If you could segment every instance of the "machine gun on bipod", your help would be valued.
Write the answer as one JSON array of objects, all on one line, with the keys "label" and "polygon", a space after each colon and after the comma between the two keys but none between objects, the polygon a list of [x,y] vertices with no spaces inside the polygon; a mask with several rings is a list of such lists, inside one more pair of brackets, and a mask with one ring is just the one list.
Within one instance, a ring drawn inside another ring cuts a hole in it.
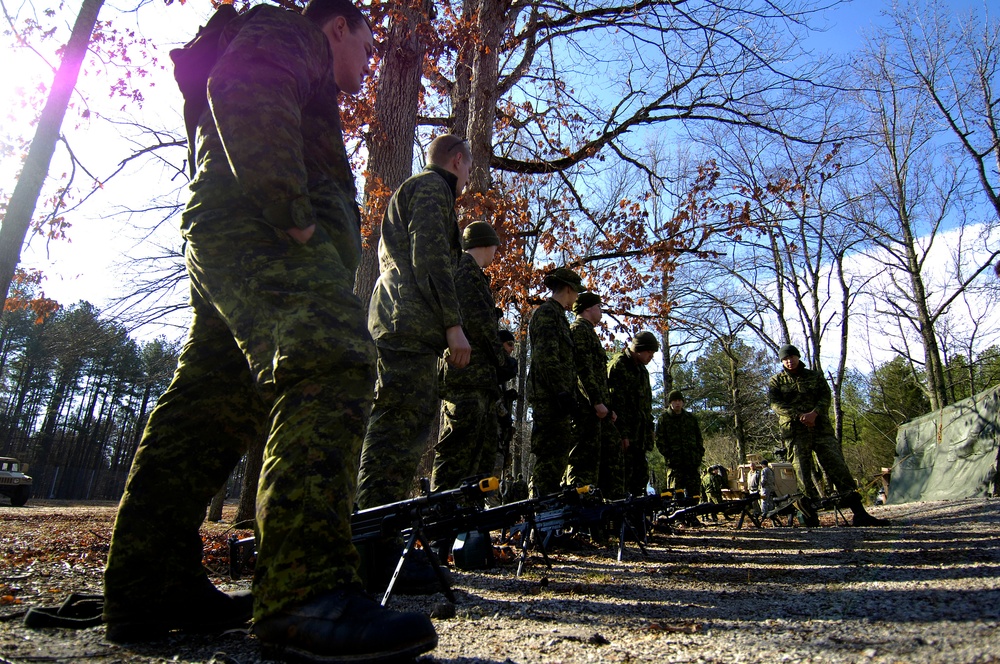
[{"label": "machine gun on bipod", "polygon": [[848,495],[841,493],[834,493],[830,495],[811,500],[813,508],[816,512],[828,510],[832,510],[834,514],[835,524],[839,526],[842,519],[844,527],[851,524],[841,510],[841,501]]},{"label": "machine gun on bipod", "polygon": [[[483,533],[501,530],[501,539],[516,544],[519,549],[519,560],[516,574],[520,576],[526,563],[528,551],[533,545],[539,550],[546,565],[551,568],[551,563],[548,558],[548,550],[555,538],[581,528],[603,524],[606,520],[607,505],[593,486],[578,487],[569,487],[549,495],[517,501],[480,511],[466,522],[471,527],[455,529],[455,522],[434,523],[428,527],[443,532],[450,530],[452,537],[460,537],[464,531],[476,531]],[[462,567],[458,555],[455,566]]]},{"label": "machine gun on bipod", "polygon": [[[445,595],[451,602],[456,601],[441,567],[441,563],[431,543],[446,532],[450,533],[466,524],[482,511],[479,499],[500,487],[496,477],[465,479],[459,488],[444,491],[432,492],[427,478],[420,478],[422,495],[406,500],[354,512],[351,523],[352,541],[356,546],[367,542],[389,539],[401,535],[406,539],[400,556],[381,601],[382,606],[386,605],[407,557],[419,542],[430,560]],[[442,531],[443,523],[451,524]]]},{"label": "machine gun on bipod", "polygon": [[[799,517],[798,508],[799,500],[803,499],[804,493],[794,493],[781,496],[774,499],[774,508],[761,516],[762,520],[770,519],[781,526],[781,518],[787,518],[785,525],[791,527]],[[834,512],[835,523],[840,526],[842,520],[845,526],[850,524],[841,509],[841,502],[845,495],[841,493],[835,493],[827,496],[811,499],[810,505],[815,512],[830,510]]]},{"label": "machine gun on bipod", "polygon": [[685,522],[703,515],[740,514],[736,529],[741,529],[746,518],[750,519],[758,528],[762,524],[752,508],[759,502],[759,492],[754,492],[736,500],[725,500],[720,503],[708,502],[678,509],[658,520],[655,525],[669,529],[675,524]]},{"label": "machine gun on bipod", "polygon": [[641,496],[631,496],[608,503],[607,517],[616,527],[618,534],[617,561],[622,563],[627,542],[630,538],[637,544],[643,557],[648,558],[646,547],[649,531],[653,524],[655,515],[675,510],[680,506],[688,504],[683,491],[669,490],[658,494],[649,494]]},{"label": "machine gun on bipod", "polygon": [[[773,500],[774,507],[761,515],[761,522],[769,519],[776,525],[783,525],[792,526],[797,514],[797,501],[805,494],[799,493],[791,493],[776,497]],[[787,522],[782,524],[781,519],[787,516]]]},{"label": "machine gun on bipod", "polygon": [[[414,498],[354,512],[351,518],[352,542],[357,546],[373,541],[393,539],[402,535],[405,541],[401,554],[381,602],[383,606],[387,603],[406,558],[419,542],[429,557],[445,595],[451,602],[455,600],[430,541],[446,533],[455,533],[475,522],[475,515],[483,511],[479,504],[484,495],[497,489],[499,485],[497,477],[466,479],[458,489],[432,492],[427,478],[421,478],[421,495]],[[240,539],[233,535],[229,540],[230,576],[235,579],[240,577],[246,562],[253,555],[255,543],[254,537]]]}]

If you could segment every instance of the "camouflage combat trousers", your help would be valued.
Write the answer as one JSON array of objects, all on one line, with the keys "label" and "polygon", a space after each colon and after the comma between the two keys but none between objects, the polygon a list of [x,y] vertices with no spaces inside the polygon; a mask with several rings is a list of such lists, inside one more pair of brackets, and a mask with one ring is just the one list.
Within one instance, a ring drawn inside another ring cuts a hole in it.
[{"label": "camouflage combat trousers", "polygon": [[578,406],[578,410],[573,419],[573,431],[574,443],[569,454],[569,465],[566,472],[566,482],[574,486],[597,485],[601,458],[602,419],[598,418],[593,408],[589,403],[581,402]]},{"label": "camouflage combat trousers", "polygon": [[358,478],[357,503],[361,510],[406,499],[411,489],[420,458],[426,446],[431,427],[438,415],[440,398],[438,385],[439,357],[432,353],[397,351],[377,344],[377,379],[370,421],[365,435]]},{"label": "camouflage combat trousers", "polygon": [[670,483],[673,488],[679,488],[684,489],[687,498],[690,499],[696,496],[700,496],[702,492],[702,487],[699,469],[696,465],[695,467],[686,467],[670,468]]},{"label": "camouflage combat trousers", "polygon": [[257,620],[358,579],[358,556],[349,534],[359,452],[372,391],[374,352],[361,303],[353,293],[353,270],[345,266],[327,228],[319,225],[311,241],[303,246],[255,218],[220,211],[203,213],[186,226],[186,258],[194,317],[172,381],[152,412],[132,466],[113,532],[105,577],[106,617],[121,617],[205,577],[199,531],[208,502],[221,487],[251,441],[267,437],[257,499],[258,555],[253,586]]},{"label": "camouflage combat trousers", "polygon": [[625,464],[624,455],[621,444],[621,437],[613,423],[606,421],[601,425],[601,436],[600,459],[598,471],[597,484],[601,491],[604,498],[612,500],[626,498],[625,483]]},{"label": "camouflage combat trousers", "polygon": [[497,394],[487,390],[468,390],[461,393],[448,394],[442,401],[442,427],[440,436],[435,448],[431,486],[433,490],[457,489],[462,479],[479,474],[492,474],[499,437],[497,422]]},{"label": "camouflage combat trousers", "polygon": [[811,479],[813,475],[813,452],[836,491],[843,493],[850,493],[856,489],[856,485],[844,458],[840,442],[832,435],[817,435],[810,432],[796,434],[788,448],[792,458],[788,460],[794,465],[799,491],[812,499],[819,496],[816,485]]},{"label": "camouflage combat trousers", "polygon": [[568,463],[570,448],[572,444],[572,422],[570,413],[557,404],[532,403],[533,419],[531,434],[531,451],[536,457],[529,483],[532,496],[539,497],[560,491]]},{"label": "camouflage combat trousers", "polygon": [[645,450],[641,442],[637,440],[632,440],[628,449],[624,451],[625,473],[625,488],[628,494],[635,496],[644,496],[649,482],[649,470]]}]

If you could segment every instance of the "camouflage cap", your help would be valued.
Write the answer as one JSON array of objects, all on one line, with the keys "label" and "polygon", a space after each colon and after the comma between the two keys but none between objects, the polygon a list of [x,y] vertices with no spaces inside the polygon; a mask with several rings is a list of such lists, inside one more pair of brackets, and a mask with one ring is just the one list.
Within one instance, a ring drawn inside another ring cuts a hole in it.
[{"label": "camouflage cap", "polygon": [[685,398],[680,390],[672,390],[668,396],[668,403],[679,400],[681,401],[685,401]]},{"label": "camouflage cap", "polygon": [[657,338],[652,332],[646,331],[642,331],[635,335],[630,343],[630,347],[633,352],[650,351],[659,351],[659,342]]},{"label": "camouflage cap", "polygon": [[601,299],[600,295],[588,291],[580,294],[573,305],[573,313],[579,314],[590,307],[601,304]]},{"label": "camouflage cap", "polygon": [[500,241],[498,235],[492,225],[484,221],[474,221],[467,225],[462,234],[462,243],[463,249],[468,249],[476,247],[493,246],[500,246]]},{"label": "camouflage cap", "polygon": [[547,273],[543,280],[544,285],[552,291],[564,286],[568,286],[581,293],[586,290],[582,283],[582,279],[579,274],[568,268],[564,267],[559,267]]}]

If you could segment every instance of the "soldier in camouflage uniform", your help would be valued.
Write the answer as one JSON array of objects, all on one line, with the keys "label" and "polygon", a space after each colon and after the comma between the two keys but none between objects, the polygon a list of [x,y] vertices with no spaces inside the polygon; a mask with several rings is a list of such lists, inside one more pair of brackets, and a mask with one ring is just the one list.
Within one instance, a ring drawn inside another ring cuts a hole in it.
[{"label": "soldier in camouflage uniform", "polygon": [[795,346],[786,343],[778,352],[784,369],[770,379],[768,396],[771,409],[778,415],[781,435],[795,468],[799,490],[805,497],[797,502],[806,526],[819,526],[818,518],[811,502],[818,497],[818,491],[811,480],[813,452],[838,492],[847,495],[840,503],[853,511],[853,526],[887,525],[887,521],[872,516],[864,509],[853,478],[845,461],[840,443],[836,438],[829,414],[831,395],[828,383],[820,372],[808,369],[800,360],[800,354]]},{"label": "soldier in camouflage uniform", "polygon": [[558,268],[545,275],[544,284],[551,292],[550,298],[535,310],[529,322],[528,335],[530,362],[527,379],[527,397],[532,409],[531,451],[536,457],[529,484],[533,496],[542,496],[558,491],[562,485],[572,443],[572,418],[576,405],[575,396],[577,381],[573,352],[573,341],[566,313],[584,289],[580,275],[567,268]]},{"label": "soldier in camouflage uniform", "polygon": [[681,390],[672,390],[667,397],[669,406],[660,416],[656,430],[656,445],[665,459],[670,472],[673,487],[683,488],[688,497],[701,494],[701,484],[699,473],[705,451],[702,434],[697,418],[689,411],[684,408],[685,400]]},{"label": "soldier in camouflage uniform", "polygon": [[572,308],[577,317],[570,327],[574,345],[574,357],[577,376],[577,410],[574,420],[575,444],[570,452],[567,477],[570,484],[580,486],[598,483],[598,469],[600,465],[602,430],[602,423],[607,417],[613,423],[615,416],[606,405],[609,401],[607,382],[607,354],[595,330],[602,316],[600,295],[590,292],[581,293]]},{"label": "soldier in camouflage uniform", "polygon": [[[515,431],[514,420],[514,403],[519,397],[516,387],[516,380],[518,373],[518,361],[513,355],[516,347],[514,334],[506,329],[500,329],[498,335],[503,347],[506,356],[505,367],[498,372],[498,386],[501,392],[501,397],[498,403],[499,439],[499,451],[502,455],[503,459],[501,474],[505,476],[510,469],[511,457],[512,452],[511,447]],[[514,386],[510,385],[515,380]]]},{"label": "soldier in camouflage uniform", "polygon": [[[615,426],[619,435],[624,458],[624,490],[635,497],[645,495],[649,477],[646,452],[652,450],[654,442],[654,428],[652,412],[652,392],[646,367],[659,349],[659,342],[653,333],[644,330],[634,337],[627,348],[613,357],[608,368],[608,383],[611,405],[617,416]],[[605,474],[602,468],[601,475]]]},{"label": "soldier in camouflage uniform", "polygon": [[476,221],[466,226],[462,237],[463,251],[455,277],[455,285],[461,309],[464,330],[472,348],[471,360],[466,367],[460,369],[445,364],[442,383],[442,429],[435,451],[431,484],[433,490],[458,488],[462,479],[475,474],[481,469],[487,474],[492,472],[499,437],[497,415],[497,404],[500,397],[498,370],[506,366],[507,357],[498,335],[498,318],[489,278],[483,269],[493,262],[500,241],[493,227],[488,222]]},{"label": "soldier in camouflage uniform", "polygon": [[203,570],[200,528],[207,505],[253,440],[267,436],[257,500],[258,553],[252,599],[256,633],[269,657],[282,658],[292,648],[303,662],[347,652],[360,658],[414,655],[435,646],[434,626],[422,615],[387,611],[358,590],[358,555],[351,542],[350,522],[358,457],[372,391],[374,353],[353,283],[361,246],[355,185],[341,133],[338,94],[359,92],[373,48],[372,32],[363,14],[347,0],[312,0],[303,15],[269,6],[229,22],[220,42],[221,54],[207,82],[209,104],[198,123],[197,170],[181,223],[194,319],[172,381],[151,414],[133,462],[112,535],[105,576],[105,619],[109,641],[157,639],[174,629],[208,630],[242,625],[249,616],[249,593],[223,593],[214,587]]},{"label": "soldier in camouflage uniform", "polygon": [[[719,505],[723,502],[722,494],[723,486],[723,480],[720,466],[714,465],[705,470],[701,477],[701,502]],[[718,514],[711,514],[710,518],[717,522],[718,520]]]},{"label": "soldier in camouflage uniform", "polygon": [[467,366],[472,350],[463,330],[455,273],[462,250],[454,203],[468,181],[472,155],[465,140],[448,133],[435,139],[428,148],[429,166],[403,183],[393,195],[382,222],[378,254],[381,273],[369,306],[369,328],[378,353],[375,398],[363,446],[357,496],[358,507],[364,509],[406,499],[432,424],[439,413],[438,363],[443,353],[455,369]]}]

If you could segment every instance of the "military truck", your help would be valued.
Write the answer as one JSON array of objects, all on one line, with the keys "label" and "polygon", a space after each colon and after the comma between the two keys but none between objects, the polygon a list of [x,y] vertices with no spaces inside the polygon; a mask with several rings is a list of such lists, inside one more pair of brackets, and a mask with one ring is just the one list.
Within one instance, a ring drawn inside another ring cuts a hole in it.
[{"label": "military truck", "polygon": [[[733,469],[728,469],[728,485],[723,492],[725,498],[738,499],[745,497],[748,493],[749,477],[752,471],[751,464],[755,461],[761,461],[761,454],[747,454],[747,464],[742,464]],[[774,472],[777,496],[796,493],[797,489],[795,470],[791,463],[774,461],[769,464]]]},{"label": "military truck", "polygon": [[27,465],[19,463],[18,459],[7,457],[0,457],[0,494],[9,497],[11,504],[16,507],[24,506],[27,502],[31,493],[32,478],[26,474],[28,469]]}]

